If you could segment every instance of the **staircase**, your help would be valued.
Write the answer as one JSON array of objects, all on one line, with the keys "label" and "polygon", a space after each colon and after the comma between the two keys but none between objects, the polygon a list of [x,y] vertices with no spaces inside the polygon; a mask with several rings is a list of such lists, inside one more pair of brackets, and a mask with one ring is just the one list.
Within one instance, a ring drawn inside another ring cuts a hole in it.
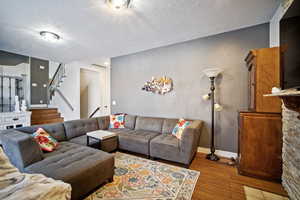
[{"label": "staircase", "polygon": [[50,81],[48,92],[49,102],[50,103],[52,99],[55,95],[57,92],[64,101],[70,109],[72,111],[74,111],[74,109],[69,101],[64,95],[59,88],[61,87],[61,85],[66,77],[65,66],[65,65],[61,63],[58,67],[53,77]]},{"label": "staircase", "polygon": [[58,109],[56,108],[33,108],[29,110],[32,112],[31,119],[31,125],[37,125],[46,124],[63,122],[64,120],[64,119],[58,111]]},{"label": "staircase", "polygon": [[[62,122],[65,120],[64,119],[58,111],[58,108],[52,108],[46,107],[48,108],[33,108],[29,110],[32,112],[31,121],[31,125],[36,125],[54,123]],[[71,110],[73,111],[74,109],[68,100],[64,95],[59,88],[61,87],[61,85],[66,77],[65,69],[65,65],[61,63],[58,67],[51,80],[50,81],[48,89],[48,105],[50,104],[53,98],[56,94],[59,94],[60,96],[70,109]]]}]

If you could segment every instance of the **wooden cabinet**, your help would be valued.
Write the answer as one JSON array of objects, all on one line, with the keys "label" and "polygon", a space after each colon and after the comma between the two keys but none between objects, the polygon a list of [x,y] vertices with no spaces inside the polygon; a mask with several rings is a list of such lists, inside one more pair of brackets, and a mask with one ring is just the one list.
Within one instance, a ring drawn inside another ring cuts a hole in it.
[{"label": "wooden cabinet", "polygon": [[251,50],[245,60],[249,73],[249,111],[239,112],[239,135],[238,166],[239,174],[274,180],[280,180],[282,171],[281,153],[282,145],[282,132],[281,109],[281,102],[279,98],[275,97],[264,97],[264,94],[270,94],[273,87],[280,87],[280,52],[279,48],[265,48],[263,49]]},{"label": "wooden cabinet", "polygon": [[281,114],[268,113],[239,112],[239,131],[238,170],[240,174],[250,176],[267,179],[274,180],[280,180],[282,171],[282,161],[281,157],[282,147],[282,129]]},{"label": "wooden cabinet", "polygon": [[279,98],[273,97],[264,97],[263,94],[270,94],[273,87],[280,87],[281,83],[280,62],[280,49],[276,47],[274,48],[265,48],[261,49],[251,50],[245,60],[249,73],[249,110],[257,112],[269,112],[276,113],[281,112],[281,102]]},{"label": "wooden cabinet", "polygon": [[31,112],[5,112],[0,114],[0,131],[3,130],[12,129],[26,126],[30,126],[31,116]]}]

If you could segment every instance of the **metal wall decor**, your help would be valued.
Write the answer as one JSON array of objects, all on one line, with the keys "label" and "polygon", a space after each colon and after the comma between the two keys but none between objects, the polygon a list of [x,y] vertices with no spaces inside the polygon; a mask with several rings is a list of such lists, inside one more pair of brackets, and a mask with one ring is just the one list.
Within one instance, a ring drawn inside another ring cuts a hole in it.
[{"label": "metal wall decor", "polygon": [[147,81],[144,85],[142,89],[143,90],[154,93],[158,94],[163,95],[172,91],[173,89],[173,80],[171,78],[164,76],[163,77],[157,78],[152,77],[152,79],[151,81]]}]

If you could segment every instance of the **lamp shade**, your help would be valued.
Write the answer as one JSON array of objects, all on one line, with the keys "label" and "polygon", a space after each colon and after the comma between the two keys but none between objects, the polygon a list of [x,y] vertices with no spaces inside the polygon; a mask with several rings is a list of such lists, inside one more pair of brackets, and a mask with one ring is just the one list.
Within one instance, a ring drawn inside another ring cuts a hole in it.
[{"label": "lamp shade", "polygon": [[106,2],[113,8],[117,10],[119,10],[123,8],[128,8],[129,4],[130,4],[130,0],[107,0]]},{"label": "lamp shade", "polygon": [[224,71],[220,68],[208,68],[204,70],[203,71],[203,72],[206,76],[210,78],[214,78],[218,76],[219,74],[223,72]]},{"label": "lamp shade", "polygon": [[215,111],[219,112],[223,110],[223,108],[220,104],[216,103],[214,105]]},{"label": "lamp shade", "polygon": [[205,100],[209,100],[210,98],[210,94],[206,94],[202,96],[202,99]]}]

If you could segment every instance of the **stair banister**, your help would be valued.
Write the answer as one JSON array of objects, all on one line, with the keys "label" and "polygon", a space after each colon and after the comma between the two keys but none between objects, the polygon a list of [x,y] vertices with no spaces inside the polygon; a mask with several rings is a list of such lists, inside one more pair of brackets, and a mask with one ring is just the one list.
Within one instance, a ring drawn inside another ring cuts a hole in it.
[{"label": "stair banister", "polygon": [[91,118],[99,111],[101,107],[100,106],[98,107],[94,110],[94,112],[88,117]]},{"label": "stair banister", "polygon": [[48,102],[49,104],[51,100],[54,95],[56,91],[57,92],[68,106],[73,112],[75,110],[69,101],[64,95],[61,91],[61,90],[57,89],[62,85],[59,85],[63,82],[63,78],[65,78],[65,67],[63,63],[60,63],[54,74],[54,75],[51,80],[49,85],[48,92],[49,93],[48,98]]}]

